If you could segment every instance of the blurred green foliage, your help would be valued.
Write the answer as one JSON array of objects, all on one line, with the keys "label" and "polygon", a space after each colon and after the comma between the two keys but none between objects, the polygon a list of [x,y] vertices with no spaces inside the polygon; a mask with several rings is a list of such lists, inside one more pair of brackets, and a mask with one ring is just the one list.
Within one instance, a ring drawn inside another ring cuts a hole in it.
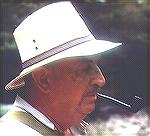
[{"label": "blurred green foliage", "polygon": [[[85,3],[90,5],[88,6],[94,7],[94,10],[92,10],[93,21],[94,25],[92,26],[91,24],[92,29],[97,32],[96,36],[101,39],[107,39],[107,35],[115,39],[116,37],[121,41],[138,41],[142,43],[143,44],[148,44],[150,39],[150,35],[148,35],[149,31],[149,25],[148,25],[150,20],[149,15],[150,17],[150,2],[147,1],[149,0],[81,0],[82,4]],[[1,10],[1,18],[0,39],[1,43],[0,44],[0,50],[9,49],[16,49],[16,45],[12,34],[15,28],[23,21],[25,17],[41,7],[48,4],[49,3],[56,2],[56,0],[49,1],[47,0],[29,0],[31,1],[25,0],[20,1],[22,2],[17,2],[13,0],[8,1],[1,0],[0,8]],[[76,0],[72,0],[72,2],[76,3],[80,3]]]},{"label": "blurred green foliage", "polygon": [[11,105],[5,105],[7,104],[4,105],[0,104],[0,117],[6,113],[8,112],[8,111],[11,107]]},{"label": "blurred green foliage", "polygon": [[30,14],[34,11],[47,4],[48,3],[32,3],[24,1],[20,2],[16,3],[18,2],[8,1],[10,2],[3,1],[2,0],[0,9],[1,11],[1,20],[0,35],[0,39],[1,43],[0,46],[0,50],[9,49],[16,49],[16,45],[13,36],[13,32],[16,27],[24,20],[26,16]]}]

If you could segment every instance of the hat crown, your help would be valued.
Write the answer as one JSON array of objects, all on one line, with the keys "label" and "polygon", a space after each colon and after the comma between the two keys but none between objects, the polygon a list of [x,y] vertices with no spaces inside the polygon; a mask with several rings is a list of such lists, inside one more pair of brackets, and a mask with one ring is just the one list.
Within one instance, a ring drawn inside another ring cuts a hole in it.
[{"label": "hat crown", "polygon": [[29,16],[18,26],[14,32],[14,36],[20,53],[20,55],[22,62],[24,62],[46,51],[56,47],[69,41],[77,38],[86,36],[91,34],[84,22],[74,7],[71,3],[71,2],[66,1],[68,2],[60,2],[51,4],[44,7],[40,9],[33,13]]}]

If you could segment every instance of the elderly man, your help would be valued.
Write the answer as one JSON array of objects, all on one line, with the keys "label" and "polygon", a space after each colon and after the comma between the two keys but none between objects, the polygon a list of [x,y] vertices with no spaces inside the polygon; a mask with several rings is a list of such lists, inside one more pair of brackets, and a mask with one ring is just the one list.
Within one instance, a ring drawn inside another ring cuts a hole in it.
[{"label": "elderly man", "polygon": [[85,134],[84,128],[88,124],[82,120],[94,110],[97,97],[98,88],[102,87],[105,83],[105,79],[100,69],[96,64],[95,57],[99,53],[118,46],[120,44],[107,41],[96,40],[87,27],[73,5],[69,2],[58,2],[45,6],[32,14],[28,17],[18,26],[14,32],[14,36],[21,56],[23,71],[16,78],[6,85],[5,90],[12,90],[25,86],[18,94],[14,104],[9,112],[1,118],[0,130],[6,135],[24,135],[39,135],[52,136],[59,135],[63,136],[81,135]]}]

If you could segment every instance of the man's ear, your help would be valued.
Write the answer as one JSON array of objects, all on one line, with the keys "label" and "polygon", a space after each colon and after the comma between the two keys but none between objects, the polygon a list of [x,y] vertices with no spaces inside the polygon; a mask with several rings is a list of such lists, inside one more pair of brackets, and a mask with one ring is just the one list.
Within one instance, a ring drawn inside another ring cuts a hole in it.
[{"label": "man's ear", "polygon": [[49,83],[50,81],[49,80],[51,71],[50,73],[50,70],[43,66],[37,69],[32,72],[32,76],[36,86],[42,91],[45,93],[48,93],[50,88],[48,87],[50,87]]}]

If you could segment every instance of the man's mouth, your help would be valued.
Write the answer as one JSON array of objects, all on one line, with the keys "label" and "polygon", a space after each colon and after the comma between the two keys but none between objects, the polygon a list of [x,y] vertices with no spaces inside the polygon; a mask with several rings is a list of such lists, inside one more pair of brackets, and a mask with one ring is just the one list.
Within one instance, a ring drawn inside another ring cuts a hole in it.
[{"label": "man's mouth", "polygon": [[83,102],[88,103],[86,104],[90,104],[91,102],[91,104],[95,103],[95,102],[97,98],[97,90],[99,89],[90,89],[83,97]]},{"label": "man's mouth", "polygon": [[94,88],[89,89],[84,96],[87,97],[95,97],[95,100],[97,98],[98,88],[96,87],[92,87]]},{"label": "man's mouth", "polygon": [[91,95],[84,96],[83,101],[82,102],[87,104],[91,104],[95,103],[96,99],[97,99],[97,95],[95,94],[89,94]]},{"label": "man's mouth", "polygon": [[95,108],[95,103],[97,99],[97,95],[98,89],[93,87],[94,88],[89,88],[88,91],[85,92],[82,98],[82,101],[80,103],[80,110],[79,111],[84,114],[86,115],[92,112]]}]

